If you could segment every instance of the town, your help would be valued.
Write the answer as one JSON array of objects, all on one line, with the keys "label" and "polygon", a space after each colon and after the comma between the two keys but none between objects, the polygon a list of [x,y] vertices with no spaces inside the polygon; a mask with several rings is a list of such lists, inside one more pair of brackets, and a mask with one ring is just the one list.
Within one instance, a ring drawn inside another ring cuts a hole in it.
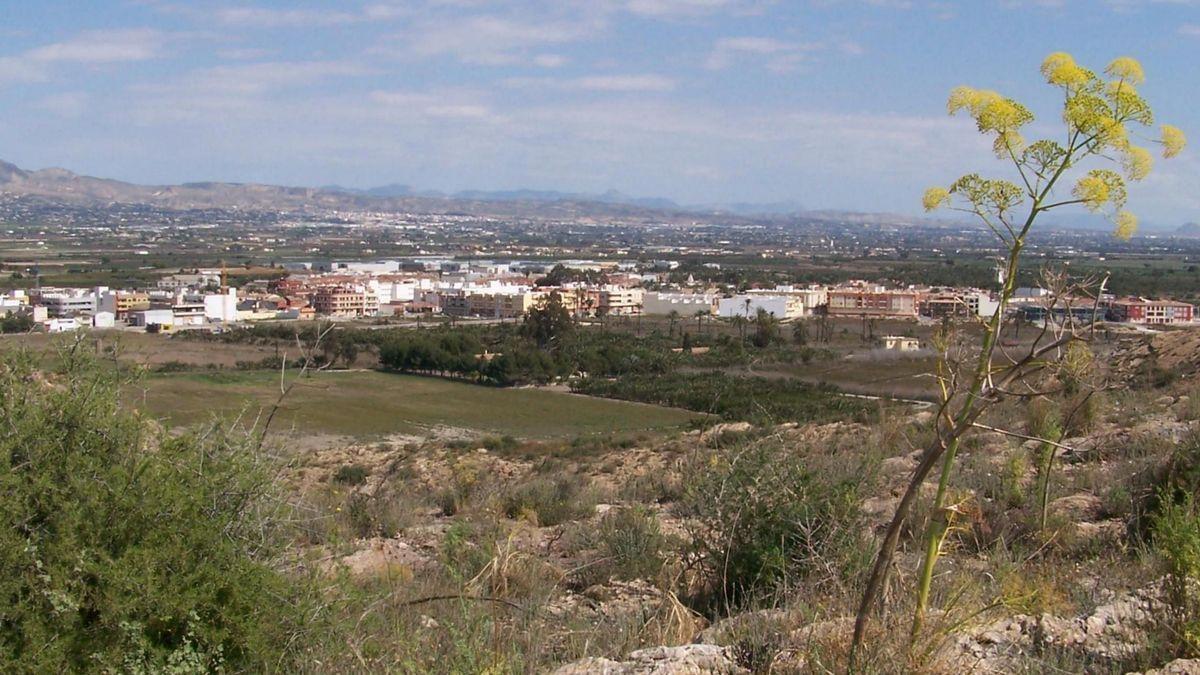
[{"label": "town", "polygon": [[[913,286],[895,288],[860,280],[828,285],[785,285],[732,289],[690,279],[672,284],[670,272],[678,268],[678,261],[624,262],[565,260],[551,262],[459,260],[434,256],[376,261],[321,261],[286,263],[282,277],[247,281],[238,289],[227,283],[227,271],[220,268],[197,268],[164,275],[151,286],[138,289],[44,287],[10,290],[0,297],[0,313],[28,317],[28,327],[54,333],[86,328],[123,328],[158,333],[186,330],[216,330],[249,322],[325,319],[391,321],[442,318],[446,320],[518,320],[554,295],[577,320],[643,316],[705,317],[753,319],[761,312],[783,322],[820,316],[866,319],[907,319],[918,322],[990,317],[998,305],[993,291],[976,288]],[[1193,324],[1194,306],[1177,300],[1103,294],[1096,302],[1082,297],[1073,305],[1081,318],[1151,326]],[[1046,319],[1047,289],[1023,288],[1016,293],[1010,310],[1036,322]]]}]

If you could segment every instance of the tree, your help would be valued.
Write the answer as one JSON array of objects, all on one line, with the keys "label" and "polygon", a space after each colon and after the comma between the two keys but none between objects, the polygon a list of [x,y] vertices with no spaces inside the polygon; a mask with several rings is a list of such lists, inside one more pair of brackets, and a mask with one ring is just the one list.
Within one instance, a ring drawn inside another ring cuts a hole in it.
[{"label": "tree", "polygon": [[679,312],[675,310],[671,310],[667,315],[669,327],[668,337],[674,337],[675,330],[680,318]]},{"label": "tree", "polygon": [[[996,236],[1004,253],[1003,280],[994,314],[984,320],[981,342],[969,347],[944,334],[938,341],[941,399],[935,419],[936,440],[927,446],[886,530],[859,607],[851,649],[851,666],[898,544],[900,532],[927,476],[940,465],[939,483],[932,504],[933,519],[925,535],[923,562],[917,580],[916,601],[911,634],[914,641],[921,631],[935,565],[956,510],[945,505],[961,439],[982,425],[977,421],[984,410],[1014,391],[1024,397],[1039,395],[1030,377],[1059,369],[1071,343],[1089,338],[1090,327],[1081,327],[1070,304],[1072,295],[1090,297],[1094,319],[1105,281],[1056,284],[1047,317],[1063,310],[1062,323],[1047,318],[1047,330],[1025,352],[1011,353],[996,350],[1019,275],[1023,248],[1040,215],[1068,205],[1079,205],[1112,218],[1117,238],[1128,239],[1136,230],[1137,218],[1125,208],[1128,182],[1144,179],[1154,163],[1149,151],[1132,143],[1130,130],[1153,125],[1153,112],[1135,88],[1145,79],[1140,63],[1126,56],[1113,60],[1106,69],[1107,81],[1077,64],[1070,55],[1059,52],[1047,57],[1040,68],[1046,80],[1063,95],[1064,145],[1048,138],[1027,144],[1020,133],[1035,117],[1023,104],[995,92],[959,86],[949,95],[948,113],[967,112],[981,133],[991,138],[996,155],[1010,166],[1017,182],[968,174],[946,187],[929,188],[922,199],[926,210],[948,207],[977,217]],[[1176,156],[1187,143],[1181,130],[1164,124],[1157,141],[1167,159]],[[1056,195],[1064,176],[1080,174],[1068,199]],[[1125,175],[1104,166],[1117,160]]]},{"label": "tree", "polygon": [[755,319],[755,334],[752,341],[758,348],[766,348],[778,338],[779,326],[778,319],[772,314],[768,312],[764,308],[760,307],[757,312]]},{"label": "tree", "polygon": [[570,333],[574,327],[570,313],[566,308],[560,295],[556,292],[552,292],[547,298],[527,313],[522,328],[522,334],[526,337],[532,339],[540,347],[544,348],[554,346],[564,336]]},{"label": "tree", "polygon": [[807,321],[803,320],[798,320],[793,324],[792,335],[794,343],[799,346],[805,346],[808,341]]}]

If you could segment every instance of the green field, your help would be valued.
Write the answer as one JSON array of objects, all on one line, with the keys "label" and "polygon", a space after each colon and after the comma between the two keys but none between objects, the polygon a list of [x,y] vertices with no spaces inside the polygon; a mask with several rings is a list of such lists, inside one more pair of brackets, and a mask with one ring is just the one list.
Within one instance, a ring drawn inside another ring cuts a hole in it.
[{"label": "green field", "polygon": [[[447,427],[485,434],[506,434],[524,438],[534,438],[658,430],[682,427],[697,416],[693,413],[649,405],[598,399],[538,389],[502,389],[432,378],[372,372],[331,372],[318,373],[292,390],[272,426],[279,431],[294,430],[299,433],[375,437],[393,434],[424,435],[435,429]],[[188,424],[210,420],[216,415],[242,414],[249,423],[271,406],[279,395],[279,374],[253,371],[197,374],[159,374],[148,377],[137,391],[129,391],[129,401],[174,424]]]}]

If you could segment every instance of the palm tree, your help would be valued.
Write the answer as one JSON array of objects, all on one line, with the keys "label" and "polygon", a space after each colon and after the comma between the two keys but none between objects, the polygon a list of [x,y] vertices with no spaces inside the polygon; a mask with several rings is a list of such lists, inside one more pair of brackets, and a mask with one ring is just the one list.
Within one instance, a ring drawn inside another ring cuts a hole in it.
[{"label": "palm tree", "polygon": [[669,337],[673,337],[677,323],[678,323],[680,316],[679,312],[675,310],[671,310],[667,315],[669,323]]}]

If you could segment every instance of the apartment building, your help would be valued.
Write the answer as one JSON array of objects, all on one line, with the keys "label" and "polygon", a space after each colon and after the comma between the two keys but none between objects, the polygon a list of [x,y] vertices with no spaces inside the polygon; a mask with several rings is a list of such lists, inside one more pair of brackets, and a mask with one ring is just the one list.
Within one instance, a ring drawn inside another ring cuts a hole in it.
[{"label": "apartment building", "polygon": [[1130,297],[1113,300],[1108,304],[1108,317],[1115,321],[1149,325],[1168,325],[1190,323],[1194,320],[1194,307],[1186,303],[1170,300],[1156,300]]},{"label": "apartment building", "polygon": [[624,288],[615,286],[607,286],[599,289],[596,309],[597,313],[610,316],[625,316],[636,315],[642,311],[643,299],[643,291],[639,289]]},{"label": "apartment building", "polygon": [[98,311],[111,312],[117,320],[126,320],[131,312],[149,309],[151,305],[151,299],[149,293],[132,291],[111,291],[100,294],[97,306]]},{"label": "apartment building", "polygon": [[311,297],[311,306],[316,313],[330,316],[352,318],[356,317],[373,316],[378,313],[378,299],[373,293],[365,289],[342,286],[327,286],[316,290]]},{"label": "apartment building", "polygon": [[36,297],[38,303],[46,307],[50,317],[55,318],[71,317],[83,313],[92,313],[97,310],[98,296],[97,290],[76,288],[47,288],[41,290]]},{"label": "apartment building", "polygon": [[852,316],[914,318],[919,314],[919,292],[903,290],[887,290],[876,287],[852,288],[837,288],[829,290],[827,310],[831,316]]},{"label": "apartment building", "polygon": [[444,293],[440,295],[440,306],[442,313],[452,316],[464,317],[471,316],[491,318],[514,318],[522,316],[536,304],[538,294],[523,290],[512,291],[457,289],[455,291]]}]

